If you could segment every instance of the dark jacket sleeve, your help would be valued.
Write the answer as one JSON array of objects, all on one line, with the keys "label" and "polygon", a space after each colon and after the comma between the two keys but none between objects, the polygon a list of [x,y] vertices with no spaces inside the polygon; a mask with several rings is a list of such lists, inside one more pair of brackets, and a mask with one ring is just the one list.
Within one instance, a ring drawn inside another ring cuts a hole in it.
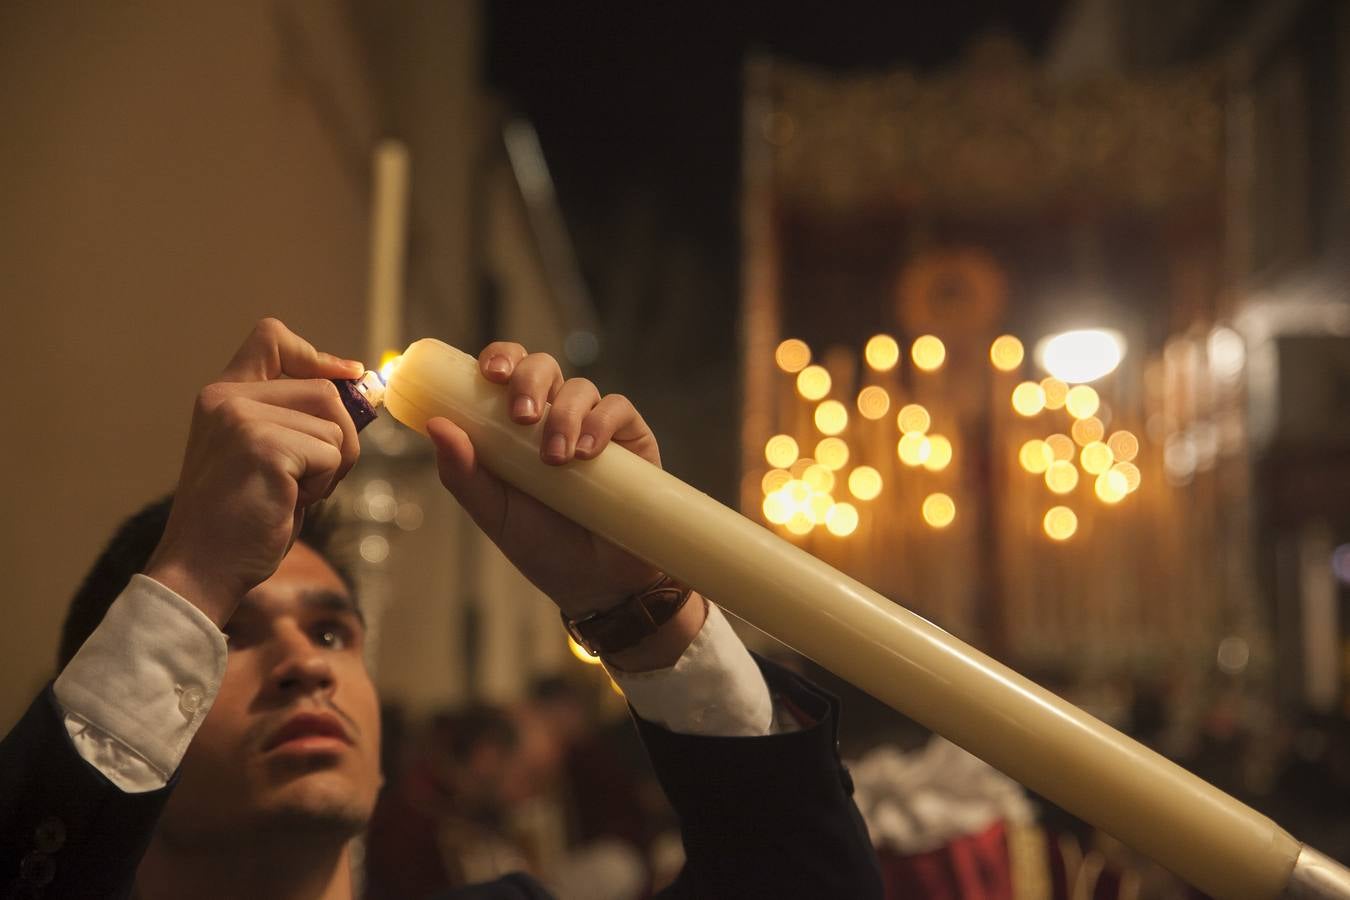
[{"label": "dark jacket sleeve", "polygon": [[130,794],[122,791],[78,754],[65,728],[62,713],[49,684],[0,743],[0,897],[128,897],[137,868],[173,784],[153,792]]},{"label": "dark jacket sleeve", "polygon": [[878,864],[862,819],[852,799],[853,783],[837,754],[838,701],[801,678],[765,660],[757,659],[776,700],[800,711],[814,724],[799,731],[762,737],[702,737],[677,734],[638,718],[638,727],[662,785],[680,819],[687,861],[676,882],[660,895],[666,898],[847,898],[853,900],[882,897],[883,888]]}]

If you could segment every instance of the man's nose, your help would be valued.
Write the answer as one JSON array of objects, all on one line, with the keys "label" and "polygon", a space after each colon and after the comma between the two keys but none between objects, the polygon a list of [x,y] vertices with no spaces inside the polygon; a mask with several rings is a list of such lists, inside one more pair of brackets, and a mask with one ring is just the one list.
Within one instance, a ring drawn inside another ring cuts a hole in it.
[{"label": "man's nose", "polygon": [[277,635],[278,654],[271,672],[270,683],[276,692],[287,695],[303,695],[313,693],[329,693],[335,688],[335,675],[330,663],[322,649],[313,642],[302,628],[287,625],[280,628]]}]

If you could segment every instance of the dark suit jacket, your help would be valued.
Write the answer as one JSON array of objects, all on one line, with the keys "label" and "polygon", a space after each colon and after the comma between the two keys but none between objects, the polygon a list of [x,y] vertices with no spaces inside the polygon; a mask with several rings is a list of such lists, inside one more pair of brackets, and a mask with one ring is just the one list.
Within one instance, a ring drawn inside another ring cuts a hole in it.
[{"label": "dark suit jacket", "polygon": [[[760,660],[772,692],[816,724],[796,732],[757,738],[716,738],[676,734],[639,718],[636,722],[660,781],[679,817],[688,860],[677,881],[660,896],[668,898],[822,898],[850,900],[882,896],[881,878],[863,823],[851,799],[852,781],[838,758],[836,741],[837,701],[801,678]],[[129,894],[138,863],[175,782],[156,792],[125,794],[77,754],[62,723],[62,714],[49,686],[0,744],[0,897],[124,897]],[[437,900],[536,900],[550,896],[537,882],[520,874],[451,892]]]}]

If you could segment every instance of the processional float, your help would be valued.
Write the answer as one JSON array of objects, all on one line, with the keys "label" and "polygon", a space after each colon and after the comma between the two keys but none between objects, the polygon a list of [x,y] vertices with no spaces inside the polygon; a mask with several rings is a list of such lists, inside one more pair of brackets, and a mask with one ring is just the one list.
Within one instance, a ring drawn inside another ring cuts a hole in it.
[{"label": "processional float", "polygon": [[489,470],[571,519],[700,591],[742,618],[999,769],[1041,795],[1159,862],[1206,893],[1231,900],[1270,900],[1274,898],[1350,898],[1350,870],[1300,842],[1273,821],[923,619],[625,449],[613,444],[593,459],[558,467],[543,464],[537,453],[542,425],[522,426],[509,420],[506,389],[481,377],[476,359],[434,339],[415,341],[392,368],[383,401],[397,421],[424,433],[427,419],[444,416],[466,430]]}]

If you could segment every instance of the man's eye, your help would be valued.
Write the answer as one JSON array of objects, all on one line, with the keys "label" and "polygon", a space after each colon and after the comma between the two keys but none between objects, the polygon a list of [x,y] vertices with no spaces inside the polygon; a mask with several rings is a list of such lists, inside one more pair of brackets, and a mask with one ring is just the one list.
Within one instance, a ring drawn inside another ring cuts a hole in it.
[{"label": "man's eye", "polygon": [[350,643],[348,634],[345,629],[338,625],[326,624],[317,627],[314,632],[314,640],[317,645],[326,649],[341,650],[346,648]]}]

